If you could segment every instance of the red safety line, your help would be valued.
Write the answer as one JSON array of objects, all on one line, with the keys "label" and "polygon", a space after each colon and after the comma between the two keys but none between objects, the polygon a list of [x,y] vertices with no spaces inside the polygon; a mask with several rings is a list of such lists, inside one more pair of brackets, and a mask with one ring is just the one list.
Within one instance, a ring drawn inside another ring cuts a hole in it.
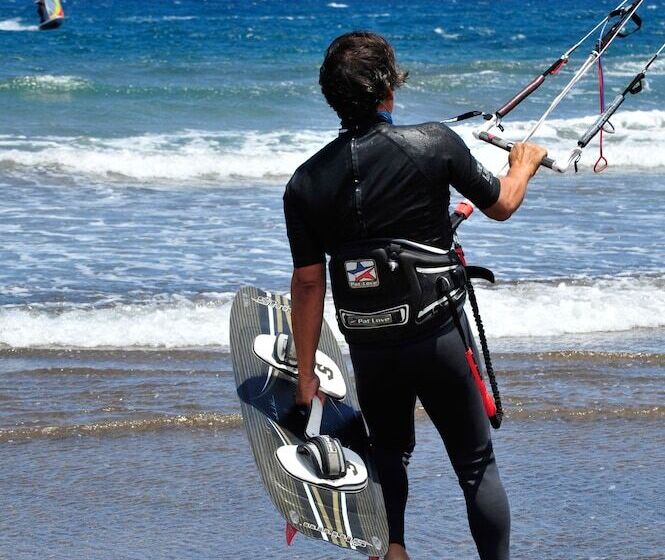
[{"label": "red safety line", "polygon": [[489,394],[480,374],[479,369],[471,348],[466,348],[465,355],[466,359],[477,387],[480,393],[487,416],[491,418],[496,416],[497,411],[495,402]]}]

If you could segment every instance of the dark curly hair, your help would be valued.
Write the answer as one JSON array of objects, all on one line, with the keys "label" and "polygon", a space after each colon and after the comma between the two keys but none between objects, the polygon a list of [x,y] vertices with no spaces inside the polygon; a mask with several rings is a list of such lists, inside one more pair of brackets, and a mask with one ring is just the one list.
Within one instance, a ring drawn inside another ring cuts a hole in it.
[{"label": "dark curly hair", "polygon": [[320,72],[319,82],[322,92],[328,103],[336,112],[345,125],[369,119],[375,112],[377,105],[386,98],[389,92],[405,83],[409,73],[400,69],[396,64],[394,50],[383,36],[371,32],[355,31],[337,37],[328,47]]}]

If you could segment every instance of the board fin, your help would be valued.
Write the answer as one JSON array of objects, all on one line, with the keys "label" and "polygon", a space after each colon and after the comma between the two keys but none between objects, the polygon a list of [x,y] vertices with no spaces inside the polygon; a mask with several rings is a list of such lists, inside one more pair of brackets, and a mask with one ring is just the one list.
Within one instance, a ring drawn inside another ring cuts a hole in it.
[{"label": "board fin", "polygon": [[286,542],[289,547],[292,543],[297,533],[297,529],[294,526],[287,522],[286,525],[285,530]]}]

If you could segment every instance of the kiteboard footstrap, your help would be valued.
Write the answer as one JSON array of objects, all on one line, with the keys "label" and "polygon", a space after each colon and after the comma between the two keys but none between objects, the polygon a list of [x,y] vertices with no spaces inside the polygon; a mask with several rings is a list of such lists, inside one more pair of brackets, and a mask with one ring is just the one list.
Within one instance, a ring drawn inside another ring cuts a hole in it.
[{"label": "kiteboard footstrap", "polygon": [[308,456],[311,460],[315,470],[319,477],[328,480],[334,480],[342,478],[346,475],[346,461],[342,446],[339,440],[328,435],[318,435],[310,439],[306,442],[298,446],[298,452],[302,455]]},{"label": "kiteboard footstrap", "polygon": [[300,481],[327,489],[353,493],[362,491],[368,485],[368,472],[363,460],[359,455],[350,449],[344,448],[339,440],[331,436],[320,433],[323,414],[323,403],[317,395],[312,400],[309,419],[305,431],[305,442],[299,445],[283,445],[276,450],[275,455],[282,468],[291,476]]}]

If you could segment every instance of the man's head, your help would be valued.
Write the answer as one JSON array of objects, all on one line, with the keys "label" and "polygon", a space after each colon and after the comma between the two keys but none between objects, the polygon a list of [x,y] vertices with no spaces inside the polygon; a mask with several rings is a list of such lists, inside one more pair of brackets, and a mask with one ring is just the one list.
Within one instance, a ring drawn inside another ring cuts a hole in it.
[{"label": "man's head", "polygon": [[320,83],[322,92],[330,106],[335,110],[345,124],[370,119],[375,113],[379,104],[392,97],[392,92],[406,81],[408,74],[397,67],[394,52],[390,44],[380,35],[369,32],[351,32],[336,38],[327,49],[323,63],[320,69]]}]

